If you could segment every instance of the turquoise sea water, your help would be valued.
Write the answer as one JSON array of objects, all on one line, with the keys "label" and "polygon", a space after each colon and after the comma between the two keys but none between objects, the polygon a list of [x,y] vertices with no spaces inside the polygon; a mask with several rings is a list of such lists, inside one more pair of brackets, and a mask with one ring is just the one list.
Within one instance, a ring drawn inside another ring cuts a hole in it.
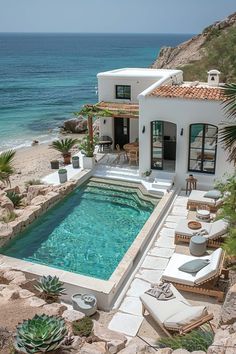
[{"label": "turquoise sea water", "polygon": [[7,148],[30,144],[32,140],[37,138],[41,141],[45,141],[52,137],[63,120],[70,118],[73,112],[79,110],[82,104],[97,102],[96,89],[97,81],[95,75],[99,72],[124,67],[148,67],[155,59],[161,46],[174,46],[191,37],[191,35],[153,34],[46,34],[0,34],[0,151]]},{"label": "turquoise sea water", "polygon": [[17,258],[50,266],[102,279],[108,279],[113,272],[154,209],[153,203],[138,198],[136,189],[104,184],[90,182],[77,189],[70,195],[36,221],[24,232],[11,241],[5,248],[0,249],[0,253]]}]

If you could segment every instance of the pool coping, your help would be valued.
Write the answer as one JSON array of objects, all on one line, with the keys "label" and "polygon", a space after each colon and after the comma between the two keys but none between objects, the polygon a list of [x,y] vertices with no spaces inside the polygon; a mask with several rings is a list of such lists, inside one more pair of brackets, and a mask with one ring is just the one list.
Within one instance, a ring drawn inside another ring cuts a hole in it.
[{"label": "pool coping", "polygon": [[[114,302],[118,295],[119,291],[133,269],[134,265],[139,261],[144,251],[151,239],[157,226],[161,221],[168,206],[174,197],[175,191],[171,190],[170,192],[164,195],[154,209],[152,213],[138,234],[114,271],[108,280],[104,280],[71,272],[15,258],[0,254],[0,267],[9,267],[23,271],[30,278],[40,277],[46,275],[58,276],[64,283],[67,291],[67,295],[63,297],[63,301],[70,301],[70,296],[76,292],[89,292],[93,294],[97,297],[99,308],[103,310],[110,310]],[[143,188],[141,184],[136,181],[132,183],[133,188],[139,188],[143,193]],[[85,182],[84,175],[81,179],[77,181],[76,187]],[[89,172],[86,176],[86,180],[92,177]],[[128,187],[128,185],[125,181],[125,186]],[[114,184],[114,180],[112,180],[111,184]],[[121,180],[118,184],[122,185]],[[148,196],[148,192],[144,194]]]}]

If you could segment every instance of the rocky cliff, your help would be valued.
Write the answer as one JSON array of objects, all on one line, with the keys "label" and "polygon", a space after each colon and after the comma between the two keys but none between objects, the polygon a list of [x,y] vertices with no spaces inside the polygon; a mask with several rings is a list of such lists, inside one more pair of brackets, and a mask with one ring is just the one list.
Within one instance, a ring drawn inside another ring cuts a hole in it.
[{"label": "rocky cliff", "polygon": [[[215,64],[220,71],[223,65],[229,65],[235,68],[236,60],[236,12],[225,19],[217,22],[209,26],[202,31],[202,33],[181,44],[176,47],[163,47],[160,51],[159,55],[156,61],[152,64],[151,68],[181,68],[198,63],[204,68],[209,69],[212,67],[207,67]],[[227,61],[222,62],[222,55],[228,56],[232,54],[232,57],[229,64]],[[225,73],[226,80],[236,76],[236,73],[231,74]],[[228,40],[224,41],[229,37],[233,37]],[[227,48],[227,41],[229,45],[229,48]],[[189,79],[196,79],[194,77]],[[209,51],[211,52],[209,56]]]}]

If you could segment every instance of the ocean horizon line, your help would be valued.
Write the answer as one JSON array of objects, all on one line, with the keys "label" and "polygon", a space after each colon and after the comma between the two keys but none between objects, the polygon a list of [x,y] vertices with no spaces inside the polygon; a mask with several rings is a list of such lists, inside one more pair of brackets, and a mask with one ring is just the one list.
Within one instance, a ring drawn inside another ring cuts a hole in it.
[{"label": "ocean horizon line", "polygon": [[171,35],[175,36],[184,35],[197,35],[197,33],[187,33],[181,32],[177,33],[165,32],[10,32],[0,31],[0,35],[3,34],[7,34],[12,35],[10,34],[19,35],[48,35],[46,34],[53,35],[70,35],[68,34],[77,35]]}]

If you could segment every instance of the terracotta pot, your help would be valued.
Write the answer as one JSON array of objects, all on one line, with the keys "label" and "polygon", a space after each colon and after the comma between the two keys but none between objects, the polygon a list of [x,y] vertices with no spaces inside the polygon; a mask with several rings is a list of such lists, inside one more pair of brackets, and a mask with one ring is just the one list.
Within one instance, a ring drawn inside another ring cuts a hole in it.
[{"label": "terracotta pot", "polygon": [[71,153],[66,153],[68,154],[63,154],[64,162],[65,165],[67,165],[71,163]]}]

